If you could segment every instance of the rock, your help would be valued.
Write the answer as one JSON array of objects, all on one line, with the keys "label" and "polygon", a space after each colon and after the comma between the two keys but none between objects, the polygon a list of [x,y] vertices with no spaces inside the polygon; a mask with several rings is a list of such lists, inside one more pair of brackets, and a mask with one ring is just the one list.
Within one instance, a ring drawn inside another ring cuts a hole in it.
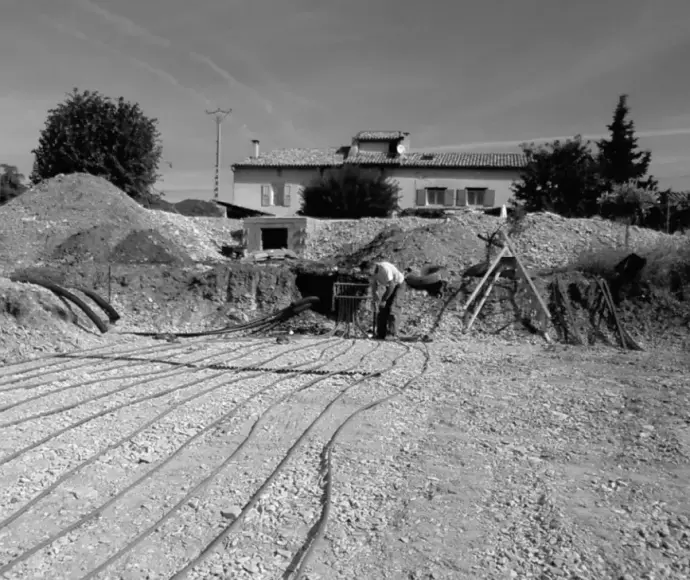
[{"label": "rock", "polygon": [[233,505],[228,506],[228,507],[221,509],[220,513],[222,517],[233,520],[237,519],[243,510],[239,506]]}]

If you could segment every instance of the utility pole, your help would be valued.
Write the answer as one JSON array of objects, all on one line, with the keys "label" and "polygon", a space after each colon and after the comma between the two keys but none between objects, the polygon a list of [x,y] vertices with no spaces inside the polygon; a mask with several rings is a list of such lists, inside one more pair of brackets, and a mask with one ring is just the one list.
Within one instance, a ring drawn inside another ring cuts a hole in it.
[{"label": "utility pole", "polygon": [[219,195],[219,178],[221,154],[221,127],[222,123],[232,111],[232,109],[225,110],[217,109],[214,111],[205,110],[207,115],[214,115],[216,123],[216,159],[214,183],[214,201],[218,201]]}]

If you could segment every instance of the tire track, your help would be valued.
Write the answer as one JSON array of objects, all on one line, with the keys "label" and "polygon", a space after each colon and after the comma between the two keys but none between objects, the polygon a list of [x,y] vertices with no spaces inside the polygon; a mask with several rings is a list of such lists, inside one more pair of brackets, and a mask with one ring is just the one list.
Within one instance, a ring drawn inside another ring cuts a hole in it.
[{"label": "tire track", "polygon": [[290,565],[283,576],[283,580],[289,580],[293,571],[297,568],[292,580],[300,580],[304,575],[308,565],[315,555],[317,543],[324,537],[332,503],[332,489],[333,479],[332,454],[337,438],[353,419],[365,412],[381,405],[404,393],[412,384],[420,379],[427,373],[430,361],[428,346],[423,349],[417,349],[423,351],[424,361],[421,371],[409,379],[395,392],[365,405],[352,412],[337,428],[321,451],[321,457],[323,484],[322,512],[302,547],[297,552]]},{"label": "tire track", "polygon": [[[354,381],[344,389],[333,399],[327,405],[307,427],[288,450],[282,459],[245,505],[238,516],[228,525],[202,550],[200,554],[187,563],[183,568],[171,576],[168,580],[183,580],[199,564],[205,561],[224,539],[241,524],[249,512],[302,444],[318,423],[343,396],[353,388],[367,381],[380,376],[392,370],[411,349],[409,346],[405,346],[404,352],[396,357],[385,369],[374,372]],[[248,435],[225,462],[221,464],[224,468],[246,445],[251,439],[262,418],[276,405],[274,404],[262,414],[253,424]],[[373,355],[383,343],[377,343],[376,347],[368,354]],[[361,359],[353,368],[360,365]]]},{"label": "tire track", "polygon": [[[250,402],[274,386],[286,380],[282,377],[277,379],[256,393],[252,395],[241,404],[208,425],[189,439],[170,456],[113,496],[107,501],[83,516],[77,521],[33,547],[11,561],[0,567],[0,575],[6,573],[29,558],[34,554],[97,517],[101,516],[103,512],[133,489],[162,469],[167,465],[194,441],[214,428],[231,418]],[[297,348],[274,356],[261,364],[265,364],[270,361],[295,351],[313,347],[313,344]],[[352,341],[351,345],[332,360],[345,356],[354,348],[356,342]],[[327,375],[310,381],[314,384],[327,379]],[[330,338],[316,344],[323,344],[335,340]],[[319,359],[330,349],[328,347],[323,349]],[[325,366],[332,363],[331,359],[319,366]],[[12,514],[10,523],[19,517]],[[96,460],[92,457],[88,460],[91,464]],[[40,500],[34,499],[32,506]],[[28,508],[22,508],[22,513],[26,512]],[[5,527],[5,519],[0,528]],[[128,439],[136,435],[132,433]],[[47,495],[42,493],[41,499]],[[151,425],[157,421],[150,421]],[[297,370],[295,374],[300,374]]]}]

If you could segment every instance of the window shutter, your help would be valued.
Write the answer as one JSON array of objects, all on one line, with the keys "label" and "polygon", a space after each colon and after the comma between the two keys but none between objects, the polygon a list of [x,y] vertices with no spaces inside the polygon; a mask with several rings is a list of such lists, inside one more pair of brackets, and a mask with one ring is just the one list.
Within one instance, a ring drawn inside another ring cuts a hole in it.
[{"label": "window shutter", "polygon": [[422,206],[426,205],[426,190],[424,189],[418,189],[416,192],[416,205],[418,206]]},{"label": "window shutter", "polygon": [[270,191],[270,186],[268,185],[262,185],[261,188],[261,205],[265,207],[270,205],[270,196],[271,198]]},{"label": "window shutter", "polygon": [[456,205],[459,206],[466,206],[467,204],[467,189],[459,189],[457,190],[456,199]]},{"label": "window shutter", "polygon": [[495,204],[495,190],[487,189],[484,193],[484,206],[487,207],[493,207]]},{"label": "window shutter", "polygon": [[286,208],[291,206],[291,186],[289,185],[285,185],[284,188],[283,200],[283,204]]},{"label": "window shutter", "polygon": [[453,206],[455,202],[455,190],[453,189],[446,189],[444,193],[444,205],[447,206]]}]

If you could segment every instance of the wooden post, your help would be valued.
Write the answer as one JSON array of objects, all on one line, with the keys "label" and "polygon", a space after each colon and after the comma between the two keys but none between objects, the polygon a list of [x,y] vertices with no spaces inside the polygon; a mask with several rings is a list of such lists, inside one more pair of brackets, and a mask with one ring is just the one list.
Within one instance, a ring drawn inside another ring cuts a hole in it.
[{"label": "wooden post", "polygon": [[498,279],[501,273],[501,269],[497,267],[494,270],[494,274],[487,286],[486,290],[479,303],[473,313],[465,329],[465,333],[469,331],[474,323],[479,313],[482,309],[492,290],[494,285]]},{"label": "wooden post", "polygon": [[500,253],[488,269],[478,285],[473,292],[470,297],[467,301],[462,311],[466,311],[475,299],[479,293],[484,284],[492,273],[497,267],[505,254],[509,250],[505,245]]},{"label": "wooden post", "polygon": [[547,322],[551,320],[551,316],[550,312],[524,266],[518,256],[511,247],[507,237],[503,236],[506,246],[511,252],[521,273],[528,284],[532,292],[535,296],[547,320]]}]

